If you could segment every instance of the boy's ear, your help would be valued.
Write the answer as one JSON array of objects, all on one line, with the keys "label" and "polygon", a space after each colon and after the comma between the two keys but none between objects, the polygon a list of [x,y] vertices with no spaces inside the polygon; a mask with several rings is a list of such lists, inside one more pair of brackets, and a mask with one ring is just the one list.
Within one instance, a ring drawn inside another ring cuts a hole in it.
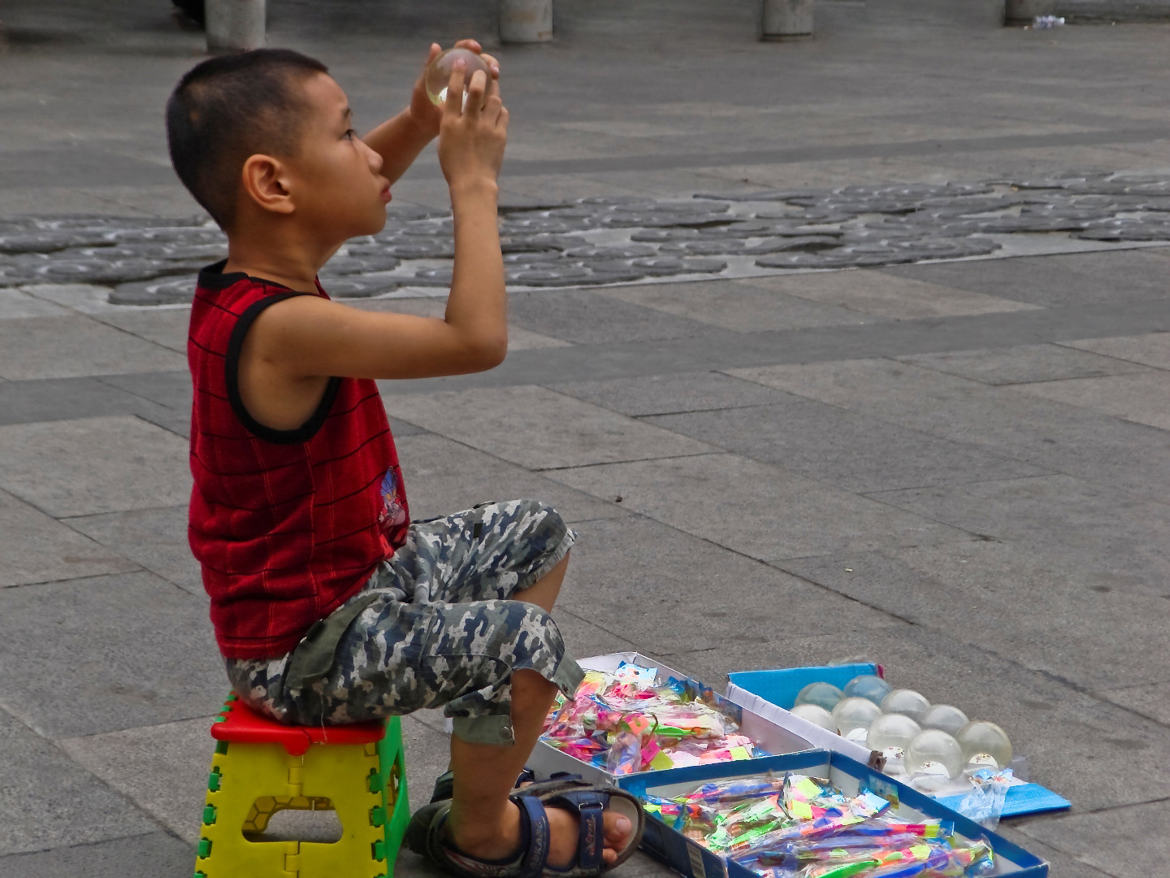
[{"label": "boy's ear", "polygon": [[287,170],[279,159],[263,154],[253,154],[245,161],[242,171],[242,182],[243,190],[247,197],[263,210],[283,214],[292,214],[294,208]]}]

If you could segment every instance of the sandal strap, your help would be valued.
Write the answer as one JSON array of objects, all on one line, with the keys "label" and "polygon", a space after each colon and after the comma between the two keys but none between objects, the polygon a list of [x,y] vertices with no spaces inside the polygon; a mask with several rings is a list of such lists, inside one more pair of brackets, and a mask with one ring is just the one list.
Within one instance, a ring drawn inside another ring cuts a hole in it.
[{"label": "sandal strap", "polygon": [[609,793],[593,789],[582,789],[563,792],[549,799],[546,803],[554,807],[564,806],[576,812],[579,821],[578,838],[577,867],[584,870],[601,871],[604,867],[603,855],[604,847],[604,813],[609,800]]}]

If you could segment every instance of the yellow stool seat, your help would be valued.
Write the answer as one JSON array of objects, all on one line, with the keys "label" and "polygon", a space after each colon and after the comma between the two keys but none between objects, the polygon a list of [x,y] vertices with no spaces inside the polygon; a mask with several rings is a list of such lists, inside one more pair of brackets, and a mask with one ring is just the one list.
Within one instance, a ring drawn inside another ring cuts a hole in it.
[{"label": "yellow stool seat", "polygon": [[[389,878],[410,816],[400,719],[346,726],[310,727],[282,725],[253,712],[233,694],[210,730],[217,743],[211,767],[194,878],[323,878],[342,875],[354,878]],[[341,826],[340,837],[332,842],[295,838],[265,839],[263,835],[273,815],[283,810],[333,811]]]}]

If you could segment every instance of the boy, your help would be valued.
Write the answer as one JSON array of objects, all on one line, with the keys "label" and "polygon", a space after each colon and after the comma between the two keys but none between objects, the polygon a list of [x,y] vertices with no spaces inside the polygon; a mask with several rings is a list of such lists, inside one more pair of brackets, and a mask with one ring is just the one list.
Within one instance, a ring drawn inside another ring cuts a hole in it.
[{"label": "boy", "polygon": [[[203,61],[182,78],[167,104],[167,129],[172,161],[182,181],[228,235],[228,259],[201,271],[192,308],[188,354],[195,388],[191,440],[192,494],[189,535],[211,599],[211,616],[230,680],[245,703],[279,720],[304,724],[357,722],[444,704],[453,721],[450,772],[437,782],[433,801],[413,816],[407,844],[447,870],[466,876],[534,876],[551,867],[572,875],[595,875],[630,856],[641,833],[642,813],[625,793],[562,780],[513,789],[558,689],[570,694],[582,678],[549,614],[563,578],[574,536],[554,510],[530,500],[485,505],[443,518],[411,524],[396,453],[374,379],[409,378],[480,371],[500,363],[506,352],[506,297],[497,222],[497,184],[509,119],[498,92],[498,62],[486,55],[493,76],[454,70],[444,107],[431,106],[419,77],[408,108],[358,139],[345,94],[320,62],[288,50],[260,50]],[[382,229],[391,185],[437,134],[440,165],[450,188],[455,234],[454,274],[444,320],[365,312],[331,301],[317,281],[318,270],[346,239]],[[480,53],[474,40],[458,44]]]}]

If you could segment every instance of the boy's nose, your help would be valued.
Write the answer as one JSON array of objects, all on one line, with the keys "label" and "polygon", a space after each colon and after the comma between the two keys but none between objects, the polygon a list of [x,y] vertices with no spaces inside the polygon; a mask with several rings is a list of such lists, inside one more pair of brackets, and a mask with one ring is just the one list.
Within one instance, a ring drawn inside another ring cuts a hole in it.
[{"label": "boy's nose", "polygon": [[375,173],[379,172],[383,164],[382,156],[376,151],[371,148],[363,141],[363,145],[368,153],[367,158],[372,171]]}]

